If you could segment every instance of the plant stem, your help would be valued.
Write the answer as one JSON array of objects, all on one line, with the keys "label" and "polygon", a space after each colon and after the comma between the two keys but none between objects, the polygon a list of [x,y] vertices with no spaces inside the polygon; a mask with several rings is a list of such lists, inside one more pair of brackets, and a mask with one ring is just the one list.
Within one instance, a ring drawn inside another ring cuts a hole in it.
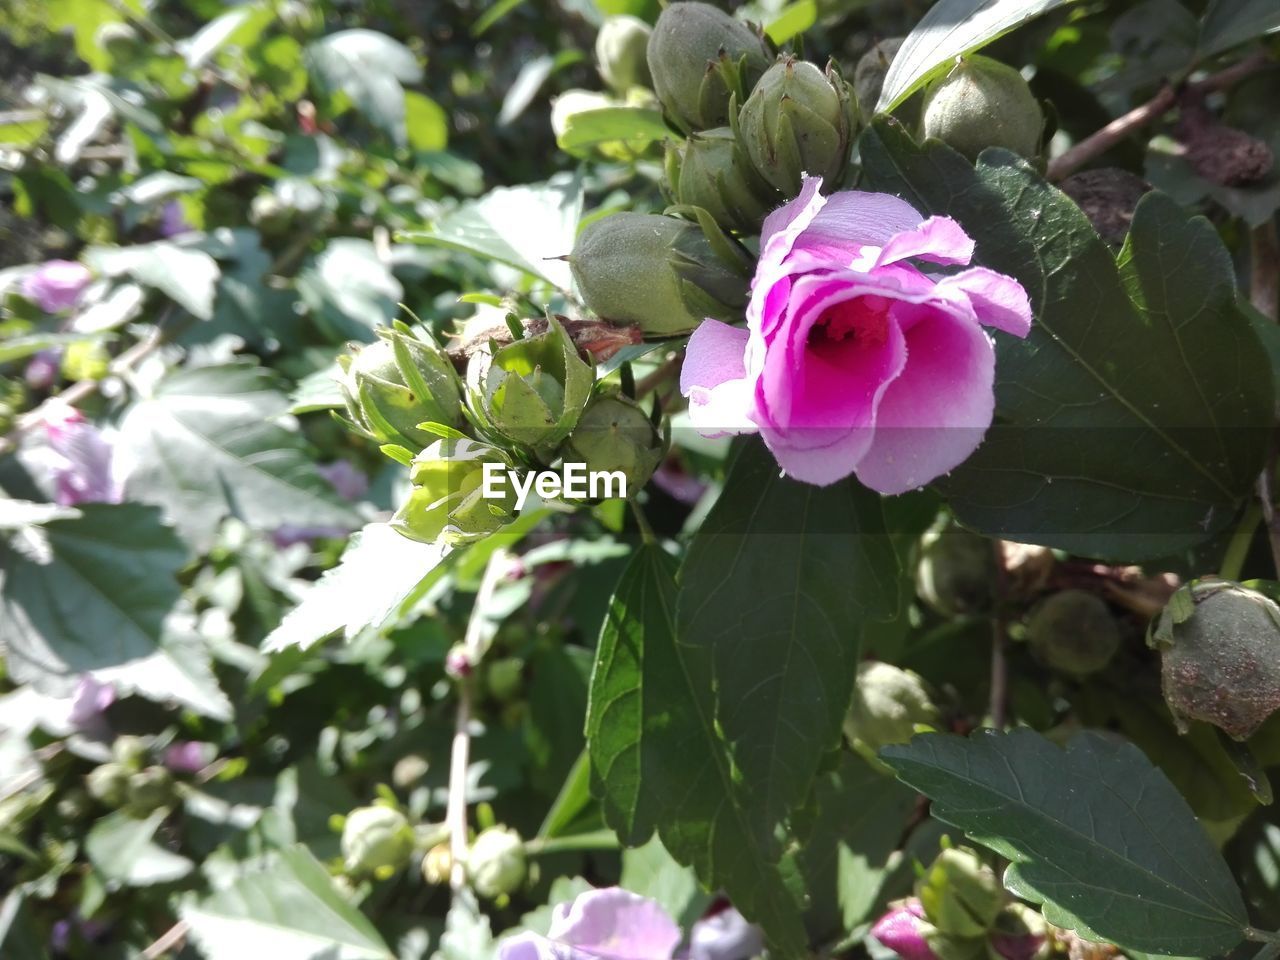
[{"label": "plant stem", "polygon": [[[1166,85],[1153,98],[1111,122],[1075,145],[1049,163],[1047,177],[1051,181],[1061,180],[1122,141],[1136,130],[1166,113],[1177,103],[1178,93],[1174,87]],[[1190,92],[1202,94],[1227,88],[1270,65],[1272,61],[1266,54],[1258,53],[1188,86]]]},{"label": "plant stem", "polygon": [[143,951],[140,955],[141,960],[156,960],[178,946],[184,939],[188,931],[188,927],[186,921],[178,921]]},{"label": "plant stem", "polygon": [[[450,887],[455,894],[465,887],[468,837],[466,788],[469,763],[470,733],[473,687],[469,677],[458,684],[458,701],[451,752],[445,825],[449,828],[451,858]],[[485,636],[485,614],[492,601],[494,592],[509,566],[508,553],[500,547],[490,555],[470,616],[464,640],[464,650],[473,669],[477,666],[482,655]]]},{"label": "plant stem", "polygon": [[1260,503],[1252,503],[1245,512],[1235,530],[1223,556],[1218,573],[1223,579],[1236,581],[1240,579],[1244,564],[1258,526],[1263,518],[1263,511]]},{"label": "plant stem", "polygon": [[548,838],[535,838],[525,842],[525,853],[532,856],[564,852],[611,850],[619,849],[620,845],[616,834],[611,830],[601,830],[571,836]]},{"label": "plant stem", "polygon": [[992,543],[996,564],[994,610],[992,625],[992,644],[990,678],[990,696],[989,709],[993,729],[1001,730],[1005,726],[1007,710],[1008,680],[1008,668],[1006,652],[1007,626],[1003,609],[1007,566],[1005,559],[1003,541],[997,539]]},{"label": "plant stem", "polygon": [[656,536],[643,510],[637,501],[633,498],[628,501],[630,505],[644,544],[648,546],[656,543]]}]

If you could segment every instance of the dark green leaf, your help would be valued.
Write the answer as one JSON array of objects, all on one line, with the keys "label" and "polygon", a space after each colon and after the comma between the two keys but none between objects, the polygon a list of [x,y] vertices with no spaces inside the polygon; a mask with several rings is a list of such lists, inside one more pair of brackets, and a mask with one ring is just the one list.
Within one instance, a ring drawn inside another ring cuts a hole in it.
[{"label": "dark green leaf", "polygon": [[1078,208],[1019,159],[998,150],[985,153],[976,169],[940,143],[917,146],[900,130],[881,122],[862,137],[862,152],[870,187],[900,194],[924,213],[953,215],[977,241],[976,261],[1017,278],[1029,293],[1037,316],[1027,340],[997,336],[997,422],[972,458],[939,485],[961,520],[981,531],[1093,555],[1138,558],[1172,553],[1206,538],[1230,520],[1261,468],[1274,400],[1267,357],[1236,301],[1232,261],[1208,221],[1187,217],[1169,198],[1153,193],[1141,202],[1119,267]]},{"label": "dark green leaf", "polygon": [[1079,734],[1064,751],[1028,728],[1004,734],[986,730],[969,739],[932,734],[917,737],[908,745],[885,747],[880,754],[904,781],[933,800],[933,816],[964,830],[968,836],[1012,861],[1004,880],[1013,893],[1044,906],[1047,920],[1093,939],[1110,941],[1130,950],[1207,957],[1227,952],[1242,942],[1248,923],[1244,904],[1229,869],[1183,799],[1163,774],[1133,745],[1093,733]]},{"label": "dark green leaf", "polygon": [[1203,18],[1199,44],[1201,56],[1208,57],[1280,29],[1280,7],[1272,0],[1213,0]]}]

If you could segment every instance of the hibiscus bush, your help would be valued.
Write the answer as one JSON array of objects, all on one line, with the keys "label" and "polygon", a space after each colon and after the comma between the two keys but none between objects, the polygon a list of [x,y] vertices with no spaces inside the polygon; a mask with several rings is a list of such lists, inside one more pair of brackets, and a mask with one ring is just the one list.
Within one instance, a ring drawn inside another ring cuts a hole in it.
[{"label": "hibiscus bush", "polygon": [[437,0],[424,4],[319,0],[13,0],[0,6],[0,225],[0,957],[339,960],[1008,960],[1280,957],[1280,823],[1270,778],[1280,763],[1280,523],[1275,516],[1280,353],[1280,6],[1271,0]]}]

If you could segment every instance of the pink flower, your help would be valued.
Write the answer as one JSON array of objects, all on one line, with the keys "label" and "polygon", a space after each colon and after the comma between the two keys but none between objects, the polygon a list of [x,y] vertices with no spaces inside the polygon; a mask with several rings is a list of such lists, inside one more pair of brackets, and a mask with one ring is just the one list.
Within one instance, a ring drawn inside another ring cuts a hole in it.
[{"label": "pink flower", "polygon": [[112,443],[77,410],[61,402],[53,401],[45,405],[44,423],[50,449],[55,485],[55,500],[61,506],[71,506],[86,502],[120,503],[124,498],[123,486],[115,468]]},{"label": "pink flower", "polygon": [[799,480],[826,486],[854,473],[866,486],[891,495],[921,486],[961,464],[981,442],[994,413],[994,348],[983,325],[1025,338],[1032,320],[1028,297],[1016,280],[979,266],[944,276],[922,270],[918,262],[952,266],[969,264],[975,245],[955,221],[944,217],[922,218],[907,202],[887,194],[846,191],[823,197],[818,178],[806,178],[801,195],[766,218],[745,330],[707,319],[690,338],[680,384],[694,425],[707,436],[759,431],[785,472]]},{"label": "pink flower", "polygon": [[69,722],[77,729],[84,729],[92,726],[100,719],[103,713],[115,701],[115,691],[111,685],[101,683],[91,675],[85,674],[78,682],[74,692],[69,713]]},{"label": "pink flower", "polygon": [[912,898],[894,907],[877,921],[870,932],[873,937],[904,960],[937,960],[925,937],[924,909],[918,899]]},{"label": "pink flower", "polygon": [[164,766],[173,772],[190,774],[198,772],[206,767],[213,760],[217,753],[216,747],[209,743],[194,741],[175,741],[166,748],[163,757]]},{"label": "pink flower", "polygon": [[338,460],[331,463],[318,465],[317,471],[334,489],[343,498],[353,501],[359,500],[367,494],[369,487],[368,476],[346,460]]},{"label": "pink flower", "polygon": [[92,275],[87,267],[78,262],[63,260],[52,260],[44,263],[23,278],[21,286],[22,296],[36,304],[43,311],[51,314],[61,312],[74,306],[92,279]]}]

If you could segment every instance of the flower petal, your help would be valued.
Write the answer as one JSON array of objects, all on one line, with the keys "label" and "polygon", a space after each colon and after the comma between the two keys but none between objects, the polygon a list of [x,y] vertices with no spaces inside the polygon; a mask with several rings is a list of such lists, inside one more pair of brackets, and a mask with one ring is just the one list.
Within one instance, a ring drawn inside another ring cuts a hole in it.
[{"label": "flower petal", "polygon": [[988,336],[974,324],[930,305],[910,306],[903,304],[898,309],[920,312],[906,334],[908,361],[901,375],[890,384],[879,405],[873,442],[855,471],[864,484],[884,494],[898,494],[922,486],[960,465],[981,442],[994,414],[994,349]]},{"label": "flower petal", "polygon": [[744,356],[748,341],[748,332],[708,318],[694,332],[690,338],[682,368],[680,383],[681,393],[689,399],[689,417],[694,427],[704,436],[712,437],[735,433],[755,432],[756,426],[751,417],[753,406],[751,387],[744,365]]},{"label": "flower petal", "polygon": [[587,891],[576,898],[566,911],[557,911],[548,934],[549,939],[583,951],[600,960],[669,960],[682,938],[681,930],[657,903],[618,887]]},{"label": "flower petal", "polygon": [[920,227],[922,216],[907,202],[891,194],[855,191],[840,191],[827,198],[826,202],[816,213],[802,235],[803,246],[824,247],[855,252],[857,248],[868,245],[881,246],[889,242],[896,236]]},{"label": "flower petal", "polygon": [[874,266],[878,267],[910,258],[916,258],[945,265],[968,264],[973,256],[975,244],[955,220],[948,217],[933,216],[909,229],[898,233],[886,242],[876,259]]},{"label": "flower petal", "polygon": [[762,224],[760,240],[761,259],[774,258],[781,260],[790,250],[795,238],[799,236],[828,201],[820,192],[823,180],[819,177],[804,177],[799,195],[769,214]]},{"label": "flower petal", "polygon": [[979,322],[1019,337],[1027,337],[1032,321],[1032,310],[1026,291],[1015,279],[983,267],[974,267],[938,281],[938,292],[956,291],[966,295]]}]

